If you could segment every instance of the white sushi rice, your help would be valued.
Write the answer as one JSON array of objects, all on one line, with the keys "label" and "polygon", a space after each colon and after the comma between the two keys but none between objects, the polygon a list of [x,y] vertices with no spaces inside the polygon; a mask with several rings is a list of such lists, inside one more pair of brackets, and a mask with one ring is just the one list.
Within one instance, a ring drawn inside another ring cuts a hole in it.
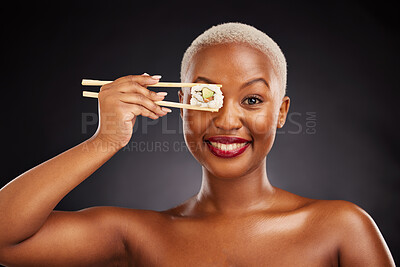
[{"label": "white sushi rice", "polygon": [[[204,85],[197,85],[191,88],[191,93],[192,97],[190,100],[190,104],[193,105],[204,107],[215,108],[220,109],[218,108],[222,108],[223,104],[223,99],[224,97],[221,90],[218,86],[210,84],[206,84]],[[205,86],[207,88],[214,92],[214,96],[213,94],[214,99],[206,103],[203,98],[202,95],[202,90]]]}]

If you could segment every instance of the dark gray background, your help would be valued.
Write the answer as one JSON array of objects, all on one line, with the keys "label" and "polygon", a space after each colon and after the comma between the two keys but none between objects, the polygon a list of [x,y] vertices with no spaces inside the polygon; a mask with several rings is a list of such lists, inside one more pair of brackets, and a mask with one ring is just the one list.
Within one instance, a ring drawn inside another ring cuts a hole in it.
[{"label": "dark gray background", "polygon": [[[261,3],[242,1],[236,4],[229,1],[217,3],[197,2],[193,5],[168,1],[143,3],[135,2],[103,1],[70,2],[55,1],[47,4],[34,3],[18,4],[2,8],[3,69],[2,78],[2,159],[1,186],[25,171],[90,137],[96,129],[95,125],[87,125],[85,117],[97,114],[97,100],[80,97],[83,88],[80,84],[81,78],[112,79],[129,74],[140,74],[144,72],[163,75],[163,81],[178,81],[182,55],[193,39],[211,26],[222,22],[237,21],[252,25],[267,33],[280,45],[288,60],[288,93],[292,101],[289,121],[279,133],[268,160],[268,175],[273,185],[306,197],[325,199],[344,199],[355,203],[363,208],[373,217],[384,236],[396,260],[400,260],[399,171],[398,110],[398,32],[395,26],[395,8],[381,1],[377,4],[363,1],[306,2],[265,1]],[[188,151],[177,148],[184,142],[180,128],[179,110],[174,109],[173,113],[158,122],[140,118],[132,142],[66,197],[56,208],[63,210],[76,210],[96,205],[111,205],[142,209],[163,210],[180,203],[197,192],[201,181],[201,168]],[[176,89],[169,89],[168,100],[177,101]]]}]

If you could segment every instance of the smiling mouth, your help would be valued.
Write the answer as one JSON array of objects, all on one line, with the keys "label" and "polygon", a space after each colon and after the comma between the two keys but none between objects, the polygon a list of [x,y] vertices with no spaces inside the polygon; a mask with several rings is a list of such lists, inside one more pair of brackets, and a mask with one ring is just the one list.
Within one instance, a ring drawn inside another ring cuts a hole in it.
[{"label": "smiling mouth", "polygon": [[247,143],[240,143],[224,144],[216,142],[208,142],[215,148],[217,148],[224,151],[231,151],[240,148],[244,147]]},{"label": "smiling mouth", "polygon": [[205,142],[212,153],[216,156],[224,158],[230,158],[235,157],[243,153],[247,148],[250,145],[251,141],[239,137],[221,136],[216,136],[208,138]]}]

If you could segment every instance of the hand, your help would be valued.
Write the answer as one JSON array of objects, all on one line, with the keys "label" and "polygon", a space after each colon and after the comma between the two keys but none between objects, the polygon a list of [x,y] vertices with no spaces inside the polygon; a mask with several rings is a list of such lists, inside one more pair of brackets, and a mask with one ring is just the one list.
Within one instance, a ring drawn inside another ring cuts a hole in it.
[{"label": "hand", "polygon": [[93,137],[106,143],[106,145],[117,149],[120,149],[126,145],[131,138],[135,122],[138,115],[146,116],[152,119],[157,119],[171,111],[170,109],[158,106],[154,101],[159,101],[164,99],[166,92],[161,92],[157,93],[146,88],[146,86],[158,83],[161,76],[151,76],[145,74],[141,75],[133,75],[122,77],[112,82],[101,87],[98,97],[99,101],[99,114],[100,116],[98,129]]}]

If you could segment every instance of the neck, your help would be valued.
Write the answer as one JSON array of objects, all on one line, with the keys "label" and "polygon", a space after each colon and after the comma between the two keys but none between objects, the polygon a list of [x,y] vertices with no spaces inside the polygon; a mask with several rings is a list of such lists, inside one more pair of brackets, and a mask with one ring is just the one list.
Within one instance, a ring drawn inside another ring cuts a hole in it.
[{"label": "neck", "polygon": [[268,180],[266,169],[266,158],[255,170],[245,175],[229,179],[216,177],[206,169],[203,166],[203,173],[201,189],[197,195],[197,199],[196,204],[197,208],[206,213],[221,213],[225,214],[232,213],[240,213],[249,212],[265,208],[271,205],[272,201],[271,201],[275,190]]}]

